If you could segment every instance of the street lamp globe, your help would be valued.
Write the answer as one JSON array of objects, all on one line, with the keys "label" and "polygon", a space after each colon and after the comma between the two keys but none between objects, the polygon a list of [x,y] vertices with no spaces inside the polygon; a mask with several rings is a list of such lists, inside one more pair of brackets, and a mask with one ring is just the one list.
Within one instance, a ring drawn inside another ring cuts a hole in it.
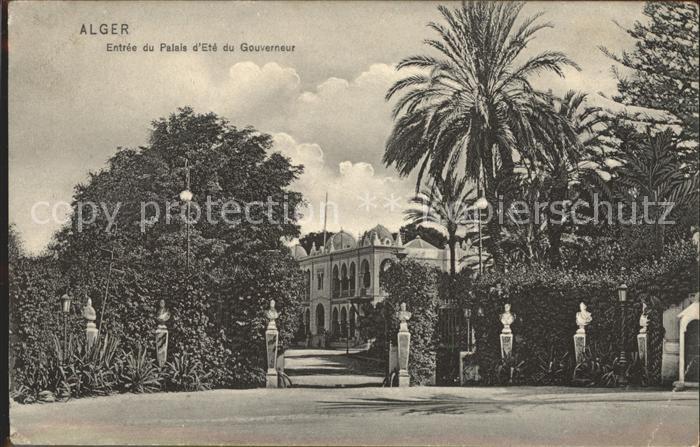
[{"label": "street lamp globe", "polygon": [[489,204],[485,197],[482,197],[476,200],[474,205],[477,209],[482,210],[487,209]]},{"label": "street lamp globe", "polygon": [[70,311],[72,298],[66,293],[61,297],[62,305],[62,309],[63,313],[68,314]]},{"label": "street lamp globe", "polygon": [[623,303],[626,301],[627,297],[627,289],[628,289],[627,285],[623,283],[618,288],[618,298],[619,302]]},{"label": "street lamp globe", "polygon": [[193,195],[193,193],[187,189],[185,189],[179,194],[180,200],[184,202],[188,202],[192,201]]}]

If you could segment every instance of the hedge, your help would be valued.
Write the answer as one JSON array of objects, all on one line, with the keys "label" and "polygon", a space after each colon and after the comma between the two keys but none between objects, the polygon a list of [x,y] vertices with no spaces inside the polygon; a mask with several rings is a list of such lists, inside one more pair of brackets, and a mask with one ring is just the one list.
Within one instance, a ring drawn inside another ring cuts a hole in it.
[{"label": "hedge", "polygon": [[386,272],[384,279],[384,287],[387,293],[385,300],[374,308],[366,307],[360,322],[361,333],[368,338],[375,338],[374,351],[386,367],[388,363],[388,340],[396,347],[399,321],[396,315],[402,303],[406,303],[407,310],[412,313],[408,326],[411,336],[409,356],[409,366],[410,384],[415,385],[425,385],[432,382],[435,371],[435,350],[437,315],[437,285],[440,273],[438,269],[410,260],[404,260],[392,265]]},{"label": "hedge", "polygon": [[[598,357],[620,352],[621,324],[625,326],[624,349],[632,360],[637,349],[636,338],[640,328],[638,323],[643,301],[647,303],[649,314],[649,372],[645,382],[651,384],[660,384],[661,355],[664,332],[662,321],[663,311],[697,290],[697,260],[695,248],[689,243],[678,243],[667,248],[663,257],[639,264],[631,271],[581,272],[563,271],[544,266],[525,266],[505,272],[490,272],[474,280],[465,274],[459,275],[448,289],[468,290],[472,293],[458,293],[462,308],[472,308],[477,341],[476,362],[486,383],[498,383],[497,370],[501,363],[499,334],[502,328],[500,317],[505,303],[510,303],[516,316],[516,322],[511,326],[514,334],[514,355],[521,363],[522,383],[540,384],[537,361],[557,362],[564,358],[573,359],[573,336],[576,330],[575,315],[583,301],[594,319],[586,329],[587,345],[598,351]],[[617,289],[622,282],[629,287],[624,324],[621,320]],[[498,284],[502,292],[498,294]]]}]

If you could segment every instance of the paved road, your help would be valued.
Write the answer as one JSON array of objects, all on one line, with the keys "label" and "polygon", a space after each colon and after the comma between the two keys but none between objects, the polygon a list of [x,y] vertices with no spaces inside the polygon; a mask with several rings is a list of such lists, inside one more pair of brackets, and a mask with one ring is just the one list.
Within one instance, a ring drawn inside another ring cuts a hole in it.
[{"label": "paved road", "polygon": [[694,392],[621,392],[614,390],[518,387],[508,388],[457,388],[417,387],[408,389],[388,388],[218,390],[196,393],[162,393],[147,395],[123,395],[75,400],[65,403],[13,405],[11,411],[13,441],[18,444],[174,444],[359,445],[427,445],[432,444],[477,445],[698,445],[698,394]]},{"label": "paved road", "polygon": [[362,351],[350,348],[348,356],[345,350],[295,349],[285,351],[285,371],[292,381],[293,387],[341,387],[380,386],[384,378],[384,373],[378,363],[357,358]]}]

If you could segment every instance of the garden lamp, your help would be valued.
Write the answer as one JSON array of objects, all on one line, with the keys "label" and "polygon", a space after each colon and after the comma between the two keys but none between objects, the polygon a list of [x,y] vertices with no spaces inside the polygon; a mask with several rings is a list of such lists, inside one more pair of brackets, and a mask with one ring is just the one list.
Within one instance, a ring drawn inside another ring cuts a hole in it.
[{"label": "garden lamp", "polygon": [[181,192],[180,192],[179,196],[180,200],[187,203],[187,202],[191,202],[193,198],[193,193],[188,189],[186,189]]},{"label": "garden lamp", "polygon": [[475,201],[474,205],[477,209],[482,210],[487,209],[489,204],[485,197],[481,197]]},{"label": "garden lamp", "polygon": [[62,312],[67,315],[70,311],[72,298],[66,293],[61,297],[62,305]]},{"label": "garden lamp", "polygon": [[619,302],[623,303],[626,302],[627,296],[627,289],[628,289],[627,285],[623,283],[619,286],[618,287],[618,298]]},{"label": "garden lamp", "polygon": [[620,306],[620,346],[619,369],[620,367],[619,376],[619,385],[627,385],[627,380],[625,372],[627,364],[627,361],[625,347],[625,306],[627,298],[627,285],[623,283],[618,288],[618,299]]},{"label": "garden lamp", "polygon": [[72,299],[68,293],[65,293],[61,298],[62,305],[63,321],[63,347],[60,360],[62,364],[64,363],[67,355],[67,318],[70,312]]}]

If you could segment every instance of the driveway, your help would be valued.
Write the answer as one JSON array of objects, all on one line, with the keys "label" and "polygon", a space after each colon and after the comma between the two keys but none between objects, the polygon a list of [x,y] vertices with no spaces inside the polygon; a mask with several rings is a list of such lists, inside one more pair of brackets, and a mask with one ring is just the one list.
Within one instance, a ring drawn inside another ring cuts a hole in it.
[{"label": "driveway", "polygon": [[374,387],[381,386],[384,376],[382,368],[379,363],[361,358],[362,351],[355,349],[350,349],[347,355],[345,349],[339,350],[317,349],[294,349],[285,351],[285,373],[290,377],[293,387],[302,387],[306,388],[313,387],[321,388],[338,387],[361,387],[365,386]]},{"label": "driveway", "polygon": [[17,444],[181,444],[352,445],[501,445],[698,445],[698,396],[697,392],[641,391],[530,387],[494,388],[444,388],[440,387],[374,388],[314,388],[219,390],[195,393],[160,393],[148,395],[120,395],[47,404],[11,406],[12,441]]}]

